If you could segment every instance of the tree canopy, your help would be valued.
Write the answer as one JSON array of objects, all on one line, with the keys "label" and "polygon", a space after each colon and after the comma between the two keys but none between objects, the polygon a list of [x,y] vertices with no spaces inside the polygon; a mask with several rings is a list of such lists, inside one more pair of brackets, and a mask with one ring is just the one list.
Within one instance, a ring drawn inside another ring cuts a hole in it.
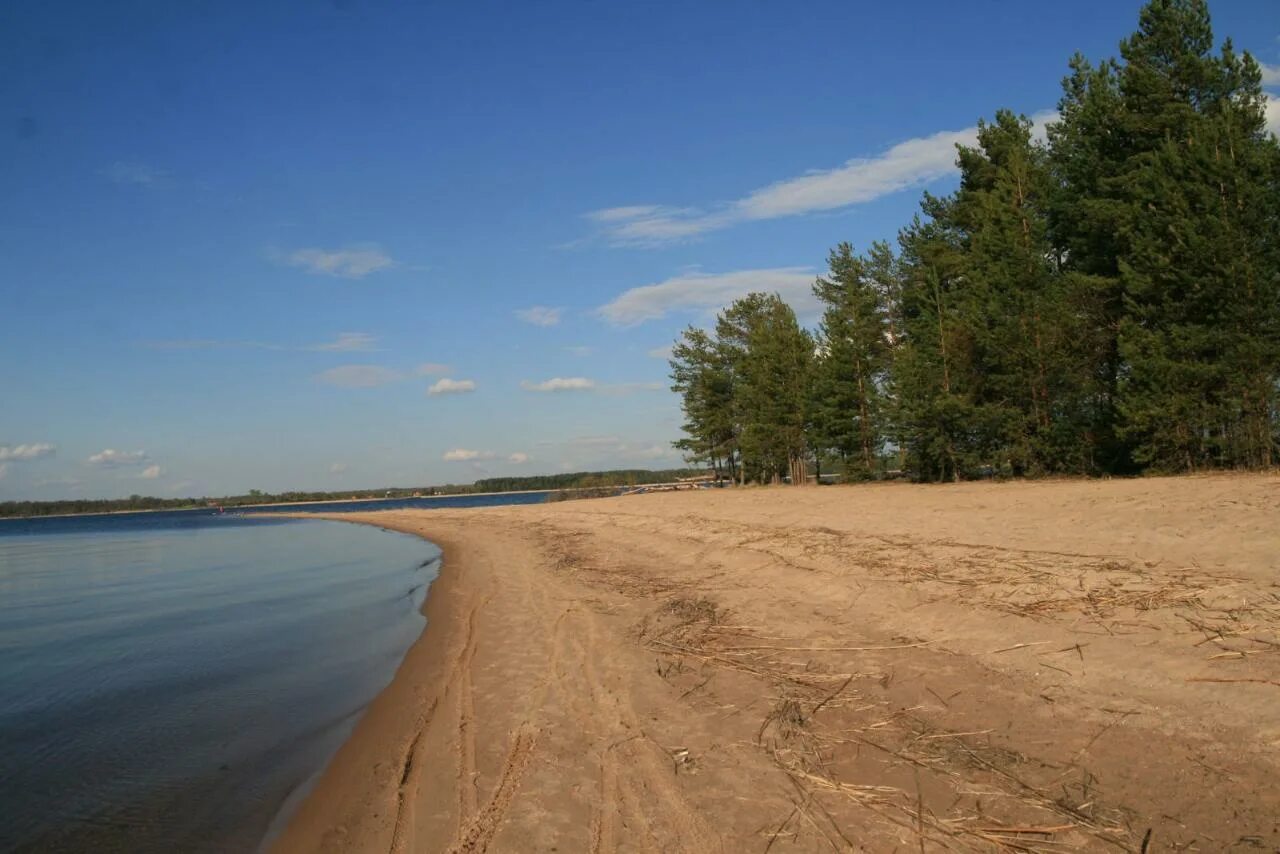
[{"label": "tree canopy", "polygon": [[1119,55],[1095,65],[1079,54],[1069,60],[1057,117],[1044,128],[1006,109],[979,123],[975,145],[957,147],[958,188],[947,196],[924,195],[918,215],[897,234],[897,250],[879,241],[862,255],[843,242],[828,257],[829,272],[813,284],[823,311],[811,335],[777,295],[751,294],[725,308],[712,330],[686,329],[672,353],[673,388],[683,396],[686,437],[677,443],[691,461],[706,462],[737,480],[802,482],[808,467],[834,463],[849,477],[866,478],[904,470],[920,480],[955,480],[974,476],[1166,472],[1273,466],[1280,450],[1280,144],[1266,129],[1260,65],[1226,41],[1216,50],[1205,0],[1152,0],[1141,9],[1137,30],[1120,43]]}]

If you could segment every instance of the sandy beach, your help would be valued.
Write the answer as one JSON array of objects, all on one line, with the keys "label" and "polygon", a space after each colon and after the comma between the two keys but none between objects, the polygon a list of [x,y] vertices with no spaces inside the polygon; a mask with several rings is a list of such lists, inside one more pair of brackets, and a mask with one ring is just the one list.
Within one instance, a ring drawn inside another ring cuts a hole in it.
[{"label": "sandy beach", "polygon": [[1280,833],[1280,477],[1208,476],[1165,479],[712,490],[514,507],[340,514],[331,517],[423,535],[444,548],[443,569],[426,602],[428,627],[273,846],[277,852],[407,852],[1276,850]]}]

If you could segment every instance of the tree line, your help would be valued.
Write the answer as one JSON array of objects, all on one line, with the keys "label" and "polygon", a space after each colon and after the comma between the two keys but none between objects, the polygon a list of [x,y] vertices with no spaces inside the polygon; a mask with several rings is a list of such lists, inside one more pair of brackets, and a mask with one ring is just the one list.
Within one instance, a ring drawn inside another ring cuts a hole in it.
[{"label": "tree line", "polygon": [[861,253],[845,242],[830,252],[827,271],[812,287],[823,313],[813,332],[801,327],[792,308],[775,294],[751,294],[726,307],[710,330],[688,327],[676,342],[671,361],[673,390],[681,394],[685,437],[675,443],[688,457],[740,482],[803,481],[810,469],[828,464],[857,480],[901,472],[924,482],[988,476],[1093,475],[1272,467],[1280,449],[1280,144],[1267,130],[1260,64],[1227,41],[1215,52],[1208,5],[1202,0],[1152,0],[1141,9],[1137,31],[1120,43],[1119,56],[1094,65],[1079,54],[1070,60],[1056,117],[1040,136],[1030,120],[1003,109],[979,123],[976,146],[958,146],[959,187],[946,197],[924,193],[918,214],[897,234],[896,247],[880,240]]},{"label": "tree line", "polygon": [[531,490],[590,489],[671,482],[679,478],[703,474],[700,470],[684,469],[659,470],[624,469],[603,471],[585,471],[544,475],[485,478],[470,484],[451,484],[423,487],[402,487],[311,492],[293,491],[269,493],[254,488],[245,494],[216,497],[184,497],[166,498],[137,495],[116,499],[73,498],[48,501],[0,501],[0,518],[180,509],[215,506],[228,508],[267,504],[287,504],[308,502],[374,499],[393,499]]}]

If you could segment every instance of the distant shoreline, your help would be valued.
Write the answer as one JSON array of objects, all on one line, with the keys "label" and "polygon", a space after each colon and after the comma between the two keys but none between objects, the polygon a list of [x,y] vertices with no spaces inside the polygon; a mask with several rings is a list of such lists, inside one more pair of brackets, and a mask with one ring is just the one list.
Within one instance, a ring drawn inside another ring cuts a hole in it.
[{"label": "distant shoreline", "polygon": [[449,493],[445,495],[424,495],[395,498],[367,498],[269,502],[249,504],[223,505],[196,504],[173,507],[130,510],[90,511],[79,513],[63,513],[0,517],[0,523],[10,520],[30,520],[34,519],[108,516],[134,514],[172,512],[212,509],[222,505],[226,512],[271,507],[284,507],[400,501],[406,501],[546,493],[573,492],[592,487],[568,487],[568,488]]}]

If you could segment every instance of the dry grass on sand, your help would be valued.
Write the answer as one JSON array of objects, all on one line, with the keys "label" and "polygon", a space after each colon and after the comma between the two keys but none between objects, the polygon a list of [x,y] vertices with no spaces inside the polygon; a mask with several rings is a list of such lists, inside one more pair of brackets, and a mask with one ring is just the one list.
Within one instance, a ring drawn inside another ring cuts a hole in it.
[{"label": "dry grass on sand", "polygon": [[1272,851],[1280,842],[1280,479],[1226,476],[1122,481],[771,489],[662,494],[543,506],[359,514],[356,519],[430,537],[445,546],[445,570],[428,603],[429,628],[281,838],[280,850],[456,851]]}]

